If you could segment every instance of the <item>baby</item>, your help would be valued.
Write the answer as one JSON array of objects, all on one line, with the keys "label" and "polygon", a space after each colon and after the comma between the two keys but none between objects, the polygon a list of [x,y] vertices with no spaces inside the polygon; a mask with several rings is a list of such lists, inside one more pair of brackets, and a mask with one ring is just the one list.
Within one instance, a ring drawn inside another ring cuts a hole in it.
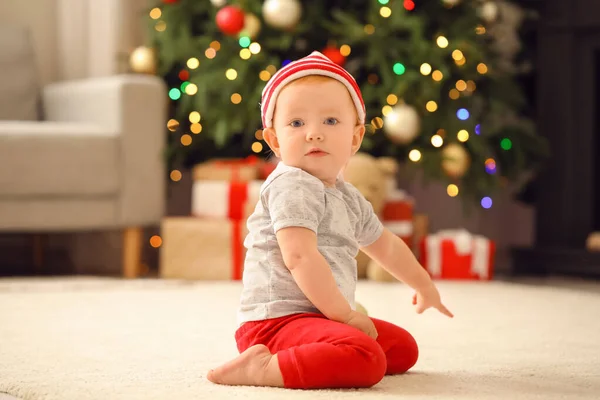
[{"label": "baby", "polygon": [[264,88],[261,107],[265,141],[281,161],[262,186],[260,198],[254,212],[248,219],[247,253],[243,278],[243,289],[238,317],[240,325],[235,335],[240,356],[208,373],[208,380],[218,384],[266,386],[309,389],[372,387],[386,375],[405,373],[417,362],[418,348],[413,337],[404,329],[388,322],[372,318],[355,311],[355,292],[357,272],[355,257],[360,249],[379,263],[394,276],[414,289],[413,303],[418,314],[431,307],[450,317],[451,313],[441,302],[439,293],[427,274],[401,239],[383,227],[370,205],[356,188],[343,180],[341,172],[351,156],[359,150],[365,131],[365,108],[359,87],[349,73],[318,52],[286,65],[275,74]]}]

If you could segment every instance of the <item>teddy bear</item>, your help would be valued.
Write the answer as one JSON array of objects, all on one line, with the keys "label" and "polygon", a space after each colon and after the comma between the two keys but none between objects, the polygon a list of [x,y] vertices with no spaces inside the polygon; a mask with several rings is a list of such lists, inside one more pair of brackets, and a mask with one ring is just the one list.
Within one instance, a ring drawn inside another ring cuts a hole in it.
[{"label": "teddy bear", "polygon": [[[343,172],[343,176],[346,181],[356,187],[361,193],[371,204],[375,213],[381,216],[390,187],[390,183],[395,181],[395,177],[398,170],[398,164],[395,159],[388,157],[375,157],[363,152],[359,152],[351,157]],[[357,275],[359,279],[367,278],[378,281],[391,281],[396,280],[392,276],[364,253],[360,251],[356,258],[357,262]]]}]

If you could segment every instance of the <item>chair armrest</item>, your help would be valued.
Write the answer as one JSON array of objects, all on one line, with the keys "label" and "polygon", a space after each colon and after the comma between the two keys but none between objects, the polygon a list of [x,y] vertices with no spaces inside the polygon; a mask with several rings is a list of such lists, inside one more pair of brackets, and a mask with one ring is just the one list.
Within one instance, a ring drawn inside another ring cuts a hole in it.
[{"label": "chair armrest", "polygon": [[167,94],[164,82],[158,77],[142,75],[120,75],[105,77],[54,83],[44,87],[42,96],[45,121],[78,122],[96,125],[119,133],[121,145],[120,168],[121,180],[119,214],[117,218],[121,226],[144,226],[158,223],[165,211],[165,188],[166,180],[164,154],[166,142]]}]

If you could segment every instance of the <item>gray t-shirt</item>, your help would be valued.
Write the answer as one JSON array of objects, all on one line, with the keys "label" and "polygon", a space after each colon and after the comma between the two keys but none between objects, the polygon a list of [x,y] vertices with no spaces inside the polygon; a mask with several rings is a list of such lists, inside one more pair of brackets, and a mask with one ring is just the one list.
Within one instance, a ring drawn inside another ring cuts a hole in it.
[{"label": "gray t-shirt", "polygon": [[243,244],[247,249],[243,277],[243,288],[238,316],[238,323],[275,318],[292,314],[319,311],[307,298],[298,286],[283,260],[276,236],[278,230],[288,227],[304,227],[317,233],[318,249],[330,266],[338,288],[351,306],[355,307],[354,297],[357,277],[356,256],[360,247],[368,246],[377,240],[383,232],[383,227],[371,205],[355,187],[339,178],[334,187],[326,187],[321,180],[298,168],[288,166],[280,162],[261,187],[260,198],[253,213],[248,219],[247,224],[249,232]]}]

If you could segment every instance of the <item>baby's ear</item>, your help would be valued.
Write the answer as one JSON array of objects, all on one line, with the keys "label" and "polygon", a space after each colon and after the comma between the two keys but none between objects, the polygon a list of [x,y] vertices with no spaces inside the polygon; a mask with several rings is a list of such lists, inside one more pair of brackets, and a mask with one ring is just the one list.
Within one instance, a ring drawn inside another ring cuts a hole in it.
[{"label": "baby's ear", "polygon": [[280,148],[278,140],[276,134],[275,130],[272,128],[267,128],[263,130],[263,137],[265,141],[276,156],[279,157],[280,155]]},{"label": "baby's ear", "polygon": [[385,175],[392,176],[396,174],[399,168],[398,163],[394,158],[388,157],[378,157],[376,160],[377,164],[379,168]]},{"label": "baby's ear", "polygon": [[353,135],[352,142],[352,155],[356,154],[360,148],[361,147],[365,132],[365,125],[363,124],[358,124],[355,128]]}]

